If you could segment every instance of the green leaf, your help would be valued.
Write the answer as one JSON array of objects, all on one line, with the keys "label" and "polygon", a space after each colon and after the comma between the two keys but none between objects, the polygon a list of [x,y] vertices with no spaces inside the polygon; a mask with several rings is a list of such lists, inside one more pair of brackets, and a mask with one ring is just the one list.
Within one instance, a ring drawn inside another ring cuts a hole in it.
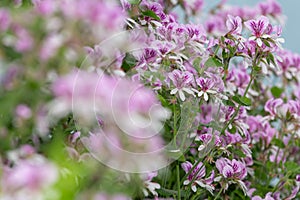
[{"label": "green leaf", "polygon": [[135,66],[136,66],[137,61],[134,56],[128,53],[126,53],[125,58],[124,57],[123,62],[121,68],[126,72],[127,72],[133,68]]},{"label": "green leaf", "polygon": [[208,67],[222,67],[223,65],[223,63],[216,58],[215,57],[211,57],[205,62],[205,66]]},{"label": "green leaf", "polygon": [[274,145],[280,148],[284,148],[285,146],[285,145],[282,140],[275,138],[273,140]]},{"label": "green leaf", "polygon": [[269,53],[267,57],[268,57],[268,60],[269,58],[271,62],[275,65],[276,65],[274,55],[271,53]]},{"label": "green leaf", "polygon": [[274,97],[276,98],[280,98],[280,97],[284,90],[283,89],[276,86],[275,86],[271,88],[271,92]]},{"label": "green leaf", "polygon": [[128,2],[132,5],[136,5],[140,3],[140,0],[128,0]]},{"label": "green leaf", "polygon": [[228,127],[228,131],[232,134],[235,134],[236,132],[236,126],[232,126],[232,128],[230,130]]},{"label": "green leaf", "polygon": [[156,13],[151,10],[145,10],[147,11],[142,11],[142,14],[145,16],[147,16],[152,18],[158,21],[160,21],[160,19],[156,14]]},{"label": "green leaf", "polygon": [[237,103],[242,105],[242,103],[240,99],[240,95],[236,95],[232,97],[232,100],[236,102]]},{"label": "green leaf", "polygon": [[222,100],[223,104],[229,106],[233,106],[234,108],[235,105],[232,101],[228,100]]},{"label": "green leaf", "polygon": [[233,149],[233,153],[241,158],[245,158],[246,156],[242,150],[240,149]]},{"label": "green leaf", "polygon": [[286,169],[286,171],[293,171],[295,169],[299,168],[299,165],[297,163],[290,161],[288,161],[284,163],[284,165]]},{"label": "green leaf", "polygon": [[242,104],[243,105],[247,106],[251,106],[252,102],[250,101],[252,100],[246,97],[241,97],[240,100]]},{"label": "green leaf", "polygon": [[270,45],[268,41],[267,40],[263,40],[263,43],[268,47],[270,47]]},{"label": "green leaf", "polygon": [[259,66],[254,66],[253,69],[255,72],[259,72],[263,69]]}]

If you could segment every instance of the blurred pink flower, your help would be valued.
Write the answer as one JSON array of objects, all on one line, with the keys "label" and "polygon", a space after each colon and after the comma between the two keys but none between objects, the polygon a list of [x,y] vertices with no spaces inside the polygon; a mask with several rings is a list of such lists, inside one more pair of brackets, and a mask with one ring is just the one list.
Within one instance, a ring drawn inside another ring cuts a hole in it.
[{"label": "blurred pink flower", "polygon": [[232,15],[228,15],[228,19],[226,20],[226,24],[227,28],[229,31],[229,33],[234,34],[241,34],[242,30],[242,21],[240,17],[239,16],[233,17]]},{"label": "blurred pink flower", "polygon": [[21,104],[17,106],[15,111],[17,116],[21,118],[26,119],[30,118],[32,116],[32,112],[30,108],[26,105],[25,104]]},{"label": "blurred pink flower", "polygon": [[2,31],[6,31],[8,28],[11,22],[10,15],[9,11],[5,9],[1,8],[0,11],[0,30]]}]

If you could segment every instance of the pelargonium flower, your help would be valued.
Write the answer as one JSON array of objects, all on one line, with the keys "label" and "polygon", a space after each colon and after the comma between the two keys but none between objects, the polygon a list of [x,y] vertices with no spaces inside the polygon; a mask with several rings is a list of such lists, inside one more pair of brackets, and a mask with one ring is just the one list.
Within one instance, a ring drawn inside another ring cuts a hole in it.
[{"label": "pelargonium flower", "polygon": [[[11,195],[10,197],[13,199],[17,199],[16,197],[21,195],[28,194],[32,195],[30,199],[39,199],[36,195],[41,195],[45,190],[50,188],[57,180],[59,176],[57,167],[51,163],[43,157],[39,155],[35,154],[30,157],[31,158],[19,160],[13,167],[5,167],[3,171],[3,176],[1,182],[1,187],[4,195]],[[3,198],[2,194],[0,194],[0,199],[7,199]]]},{"label": "pelargonium flower", "polygon": [[3,31],[7,30],[11,22],[10,15],[9,11],[5,9],[2,9],[1,7],[0,12],[0,30]]},{"label": "pelargonium flower", "polygon": [[158,196],[158,194],[155,190],[160,188],[161,187],[159,183],[152,182],[152,179],[157,176],[157,172],[151,172],[149,173],[141,175],[143,176],[145,188],[143,188],[143,192],[145,196],[149,196],[149,192],[147,191],[150,191],[152,195],[157,196]]},{"label": "pelargonium flower", "polygon": [[186,10],[187,14],[196,14],[201,11],[202,7],[203,9],[204,0],[184,0],[183,3],[183,5]]},{"label": "pelargonium flower", "polygon": [[261,47],[263,43],[261,39],[267,37],[267,35],[265,35],[265,31],[266,31],[269,24],[269,19],[263,15],[256,20],[249,20],[244,23],[246,27],[250,30],[253,36],[250,37],[249,40],[256,40],[257,44]]},{"label": "pelargonium flower", "polygon": [[234,159],[231,162],[229,159],[225,158],[221,158],[216,161],[216,166],[217,168],[224,178],[232,178],[236,179],[241,180],[245,178],[247,174],[247,172],[245,164],[239,161]]},{"label": "pelargonium flower", "polygon": [[187,175],[189,173],[190,173],[187,178],[187,180],[185,180],[183,184],[185,185],[189,185],[191,181],[195,180],[194,181],[191,185],[192,190],[196,193],[197,189],[196,185],[200,185],[199,186],[204,188],[210,192],[211,194],[214,189],[214,186],[210,184],[213,182],[214,175],[214,171],[213,170],[210,176],[211,177],[205,178],[207,179],[204,178],[206,174],[206,168],[201,161],[195,168],[194,168],[192,172],[189,172],[192,170],[193,166],[189,161],[187,161],[181,164],[181,166]]},{"label": "pelargonium flower", "polygon": [[275,200],[271,195],[273,194],[270,192],[268,192],[265,197],[266,198],[260,198],[262,197],[255,195],[257,196],[252,197],[252,200]]},{"label": "pelargonium flower", "polygon": [[32,112],[30,108],[26,105],[25,104],[21,104],[17,106],[16,109],[16,115],[22,119],[28,119],[32,116]]},{"label": "pelargonium flower", "polygon": [[236,183],[240,186],[245,194],[246,194],[248,189],[247,188],[245,184],[242,180],[247,176],[247,171],[246,164],[240,161],[233,159],[234,160],[230,160],[226,158],[219,158],[216,162],[216,166],[221,176],[216,177],[214,180],[217,181],[221,180],[222,177],[226,179],[227,181],[225,184],[225,189],[227,189],[229,184]]},{"label": "pelargonium flower", "polygon": [[198,92],[198,97],[201,97],[203,95],[205,101],[208,101],[209,97],[208,94],[215,94],[218,92],[214,90],[213,91],[213,86],[214,88],[215,84],[213,80],[208,78],[203,78],[201,77],[197,79],[196,80],[197,85],[202,89]]},{"label": "pelargonium flower", "polygon": [[283,104],[283,100],[281,99],[275,99],[271,98],[273,99],[269,99],[266,103],[264,107],[265,111],[269,112],[271,116],[271,118],[275,117],[277,113],[277,108],[281,105]]},{"label": "pelargonium flower", "polygon": [[185,92],[189,94],[194,95],[194,92],[191,90],[190,85],[192,83],[193,79],[193,75],[189,72],[187,71],[183,72],[179,70],[174,70],[173,72],[169,73],[169,77],[172,81],[175,87],[175,88],[171,90],[170,94],[174,94],[179,93],[179,96],[182,101],[185,101],[186,98],[184,92]]},{"label": "pelargonium flower", "polygon": [[241,34],[242,30],[242,20],[239,16],[233,17],[232,15],[228,15],[228,20],[227,18],[226,23],[227,29],[228,29],[230,34],[239,34],[237,35]]}]

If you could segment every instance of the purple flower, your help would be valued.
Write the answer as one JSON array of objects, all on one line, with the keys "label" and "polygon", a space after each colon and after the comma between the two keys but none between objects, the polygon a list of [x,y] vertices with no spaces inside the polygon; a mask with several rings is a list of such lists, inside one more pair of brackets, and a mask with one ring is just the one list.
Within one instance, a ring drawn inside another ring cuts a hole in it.
[{"label": "purple flower", "polygon": [[22,191],[23,190],[27,190],[33,192],[41,191],[44,188],[46,188],[56,182],[58,175],[58,171],[55,165],[47,161],[42,157],[36,155],[36,159],[28,160],[22,160],[17,163],[13,168],[8,168],[4,171],[2,183],[3,189],[9,191],[18,190]]},{"label": "purple flower", "polygon": [[262,42],[261,38],[264,34],[268,27],[269,23],[269,19],[263,15],[256,20],[249,20],[244,23],[246,27],[250,30],[253,36],[253,37],[248,38],[251,40],[256,40],[258,46],[262,46]]},{"label": "purple flower", "polygon": [[275,99],[271,98],[273,99],[269,99],[266,103],[264,107],[265,111],[270,113],[271,117],[272,117],[276,116],[277,112],[277,108],[281,105],[283,104],[283,100],[281,99]]},{"label": "purple flower", "polygon": [[188,93],[189,94],[194,95],[194,92],[190,89],[190,85],[193,81],[193,74],[187,71],[183,72],[179,70],[174,70],[173,72],[169,73],[169,77],[172,81],[175,87],[175,88],[171,90],[170,94],[174,94],[179,93],[179,96],[182,101],[185,101],[186,98],[184,92]]},{"label": "purple flower", "polygon": [[27,119],[31,117],[32,116],[32,112],[30,108],[27,105],[21,104],[19,105],[18,105],[15,112],[16,112],[17,116],[23,119]]},{"label": "purple flower", "polygon": [[216,161],[216,166],[220,173],[221,174],[222,174],[224,178],[232,178],[236,179],[241,180],[245,178],[247,174],[246,165],[243,163],[234,159],[231,162],[229,159],[225,158],[221,158]]},{"label": "purple flower", "polygon": [[150,191],[152,195],[157,196],[158,196],[158,193],[154,190],[162,188],[161,187],[160,184],[153,182],[152,181],[153,178],[157,176],[157,172],[149,172],[151,173],[143,174],[142,175],[143,180],[144,178],[144,182],[145,188],[143,188],[143,192],[145,196],[149,196],[149,192],[147,191]]},{"label": "purple flower", "polygon": [[240,17],[239,16],[233,17],[232,15],[228,15],[228,19],[226,20],[226,24],[227,28],[229,31],[229,33],[234,34],[239,34],[237,35],[241,34],[242,30],[242,21]]},{"label": "purple flower", "polygon": [[208,101],[209,97],[208,94],[215,94],[218,92],[214,90],[213,89],[213,88],[215,84],[213,80],[208,78],[203,78],[201,77],[197,79],[196,80],[197,85],[202,89],[198,92],[198,97],[201,97],[203,95],[205,101]]},{"label": "purple flower", "polygon": [[9,28],[10,22],[10,14],[8,10],[4,9],[0,9],[0,30],[3,31],[7,30],[8,26]]},{"label": "purple flower", "polygon": [[191,185],[192,190],[196,193],[197,189],[196,185],[200,185],[199,186],[204,188],[210,192],[211,194],[214,189],[215,188],[211,185],[214,175],[214,171],[212,171],[212,173],[210,177],[206,179],[204,179],[204,178],[206,174],[206,168],[201,161],[196,167],[195,167],[191,173],[189,172],[192,170],[193,166],[189,161],[187,161],[181,164],[181,166],[186,174],[190,173],[186,180],[185,180],[183,184],[186,185],[190,184],[190,182],[194,179],[195,182]]}]

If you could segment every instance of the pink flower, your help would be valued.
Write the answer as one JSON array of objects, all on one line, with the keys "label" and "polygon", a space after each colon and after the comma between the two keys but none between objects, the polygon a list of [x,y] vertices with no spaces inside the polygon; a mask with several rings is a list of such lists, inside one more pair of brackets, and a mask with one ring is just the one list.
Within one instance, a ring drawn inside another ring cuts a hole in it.
[{"label": "pink flower", "polygon": [[213,86],[214,88],[215,84],[213,80],[208,78],[204,78],[200,77],[201,78],[196,79],[196,82],[198,86],[199,86],[201,90],[198,93],[198,97],[201,97],[203,95],[205,101],[208,101],[209,97],[208,94],[215,94],[218,92],[214,90],[213,91]]},{"label": "pink flower", "polygon": [[201,161],[196,167],[195,167],[191,173],[189,172],[192,170],[193,166],[189,161],[187,161],[183,163],[182,162],[181,166],[185,172],[186,173],[190,173],[187,178],[187,180],[185,180],[183,184],[186,185],[190,184],[190,182],[194,179],[195,182],[191,184],[191,187],[194,192],[198,191],[197,190],[196,184],[197,185],[207,190],[211,193],[213,192],[214,188],[211,184],[214,177],[214,171],[212,171],[211,176],[205,179],[206,172],[206,168]]},{"label": "pink flower", "polygon": [[19,105],[18,105],[15,112],[16,112],[17,116],[21,118],[26,119],[30,118],[32,114],[31,110],[27,105],[21,104]]},{"label": "pink flower", "polygon": [[271,98],[273,99],[269,99],[266,103],[264,107],[265,111],[270,113],[271,117],[272,117],[276,116],[277,112],[277,108],[281,105],[283,104],[283,100],[281,99],[275,99]]},{"label": "pink flower", "polygon": [[247,28],[251,31],[253,36],[248,39],[252,40],[256,40],[258,46],[262,46],[262,42],[261,37],[264,37],[264,34],[267,29],[267,28],[269,24],[269,19],[263,15],[256,20],[249,20],[244,23]]},{"label": "pink flower", "polygon": [[227,28],[229,31],[229,33],[234,34],[241,34],[242,30],[242,21],[240,17],[239,16],[233,17],[232,15],[228,15],[228,19],[226,20],[226,24]]},{"label": "pink flower", "polygon": [[0,9],[0,30],[3,31],[7,30],[10,24],[10,14],[8,10],[4,9]]},{"label": "pink flower", "polygon": [[162,188],[161,187],[160,184],[153,182],[152,181],[153,178],[157,176],[157,172],[149,172],[151,173],[143,174],[142,175],[143,180],[144,178],[144,182],[145,188],[143,188],[143,192],[145,196],[149,196],[149,192],[147,191],[150,191],[152,195],[157,196],[158,196],[158,193],[154,190]]},{"label": "pink flower", "polygon": [[241,162],[234,159],[231,162],[229,159],[225,158],[221,158],[216,161],[216,166],[220,173],[221,174],[222,174],[224,178],[232,178],[241,180],[245,178],[247,174],[247,172],[245,164]]},{"label": "pink flower", "polygon": [[58,177],[58,172],[57,167],[41,158],[29,160],[22,160],[19,162],[12,168],[8,168],[4,171],[3,178],[3,186],[4,190],[20,190],[39,191],[55,183]]},{"label": "pink flower", "polygon": [[32,0],[32,2],[36,8],[39,13],[44,15],[48,15],[52,14],[55,10],[56,2],[52,0]]},{"label": "pink flower", "polygon": [[32,49],[33,47],[33,39],[30,34],[27,30],[21,27],[16,27],[15,29],[15,33],[17,37],[17,39],[15,45],[15,49],[19,52],[26,52]]},{"label": "pink flower", "polygon": [[179,93],[179,96],[182,101],[185,101],[186,98],[184,92],[185,92],[192,95],[195,93],[191,90],[190,85],[192,83],[193,79],[193,74],[187,71],[183,72],[179,70],[174,70],[173,72],[169,73],[169,77],[172,81],[175,87],[175,88],[171,90],[170,94],[174,94]]}]

